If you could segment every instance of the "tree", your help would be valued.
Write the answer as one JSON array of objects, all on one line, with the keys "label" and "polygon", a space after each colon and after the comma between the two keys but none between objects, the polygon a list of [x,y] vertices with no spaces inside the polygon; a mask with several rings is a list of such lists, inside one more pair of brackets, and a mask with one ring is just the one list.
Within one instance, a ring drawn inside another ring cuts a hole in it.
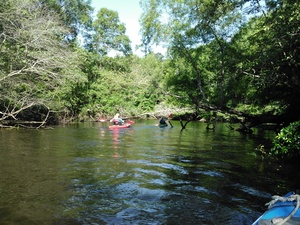
[{"label": "tree", "polygon": [[[258,106],[262,107],[267,105],[272,106],[270,113],[276,114],[282,116],[281,120],[288,123],[299,119],[300,110],[298,97],[300,88],[299,67],[299,18],[295,15],[299,15],[299,2],[286,0],[288,1],[279,1],[275,8],[273,6],[269,12],[260,17],[254,18],[236,35],[232,41],[232,46],[239,55],[235,60],[231,71],[233,75],[231,79],[247,85],[247,89],[244,85],[244,98]],[[244,80],[244,82],[239,81]]]},{"label": "tree", "polygon": [[118,110],[123,116],[136,115],[140,115],[151,112],[154,109],[155,105],[163,101],[166,97],[163,96],[163,63],[160,58],[155,55],[151,54],[144,58],[140,58],[136,56],[120,56],[114,57],[102,56],[97,58],[95,54],[93,54],[94,57],[89,59],[84,68],[88,68],[89,78],[88,84],[81,88],[81,92],[77,92],[77,97],[80,93],[84,93],[85,98],[81,97],[77,98],[79,100],[85,99],[86,101],[85,105],[82,104],[82,115],[88,111],[93,117],[97,114],[106,115],[112,115]]},{"label": "tree", "polygon": [[182,1],[178,0],[154,1],[148,0],[143,3],[144,13],[141,18],[142,31],[145,49],[150,49],[151,45],[164,43],[168,48],[168,53],[171,59],[171,67],[176,68],[169,77],[169,84],[173,86],[176,93],[181,95],[180,101],[187,102],[187,96],[197,109],[201,106],[207,109],[205,105],[218,106],[213,108],[234,112],[227,107],[237,107],[241,105],[251,105],[250,114],[240,113],[254,120],[252,113],[259,107],[258,112],[263,113],[264,108],[273,108],[267,113],[284,116],[281,121],[289,122],[299,119],[299,102],[295,96],[299,96],[299,16],[299,2],[294,0],[268,1],[266,6],[259,1],[234,1],[220,0],[198,1],[194,0]]},{"label": "tree", "polygon": [[[212,99],[205,91],[204,81],[208,78],[203,74],[203,70],[198,62],[201,55],[201,45],[208,45],[213,48],[212,55],[218,58],[218,64],[213,65],[219,70],[210,71],[216,75],[214,79],[217,83],[217,89],[219,97],[219,105],[223,107],[224,103],[225,73],[225,57],[227,44],[225,40],[231,38],[234,34],[237,26],[241,23],[239,10],[242,5],[239,1],[216,1],[214,0],[202,2],[192,0],[183,2],[178,0],[170,0],[168,1],[145,1],[144,6],[144,13],[141,18],[143,38],[145,40],[144,45],[150,45],[154,43],[159,44],[162,42],[168,46],[169,53],[174,60],[182,58],[185,64],[190,68],[188,77],[192,78],[186,83],[195,83],[195,92],[200,92],[201,98],[193,101],[198,109],[199,102],[206,103]],[[182,67],[181,73],[184,73],[186,67]],[[211,44],[213,42],[216,44]]]},{"label": "tree", "polygon": [[107,55],[109,52],[114,51],[122,53],[124,55],[128,55],[132,53],[130,42],[131,42],[127,35],[125,35],[126,29],[124,24],[120,22],[117,12],[105,8],[101,8],[97,14],[97,19],[94,21],[93,26],[92,42],[90,48],[102,55]]},{"label": "tree", "polygon": [[68,27],[69,29],[68,35],[65,38],[71,42],[75,41],[79,35],[83,37],[82,41],[87,42],[90,37],[90,33],[92,29],[92,17],[93,9],[91,6],[91,0],[46,0],[40,1],[42,0],[36,0],[40,5],[48,9],[54,10],[62,21],[63,21],[64,25]]},{"label": "tree", "polygon": [[0,12],[0,66],[0,90],[1,95],[0,106],[0,120],[11,119],[18,119],[18,115],[26,109],[35,106],[40,105],[50,110],[53,105],[54,99],[58,99],[57,93],[59,88],[66,84],[67,80],[70,82],[79,78],[76,73],[77,55],[68,45],[64,38],[69,32],[67,28],[61,25],[61,21],[57,15],[46,8],[40,7],[40,5],[29,0],[20,1],[10,0],[4,10]]},{"label": "tree", "polygon": [[260,88],[258,93],[262,103],[267,105],[271,102],[278,102],[282,109],[285,120],[291,122],[299,119],[300,111],[299,100],[297,96],[300,96],[300,79],[299,75],[300,71],[300,60],[299,56],[300,52],[300,20],[299,16],[300,12],[300,5],[299,1],[290,0],[282,1],[281,3],[264,18],[263,27],[266,30],[261,32],[261,36],[257,41],[261,46],[264,45],[262,49],[262,54],[258,55],[255,67],[259,69],[260,73]]},{"label": "tree", "polygon": [[281,158],[291,159],[298,160],[300,155],[300,121],[297,121],[292,123],[288,126],[282,129],[278,134],[273,141],[273,145],[274,145],[271,149],[270,154]]}]

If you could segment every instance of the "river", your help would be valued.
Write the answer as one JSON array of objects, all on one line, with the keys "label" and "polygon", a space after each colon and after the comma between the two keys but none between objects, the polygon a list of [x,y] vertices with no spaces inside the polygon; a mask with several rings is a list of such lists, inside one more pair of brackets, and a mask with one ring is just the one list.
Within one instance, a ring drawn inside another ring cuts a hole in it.
[{"label": "river", "polygon": [[159,128],[154,124],[158,121],[137,121],[132,127],[113,131],[108,129],[108,123],[88,122],[55,127],[51,129],[27,130],[20,129],[0,130],[0,225],[48,225],[151,224],[251,224],[266,209],[264,204],[269,201],[271,196],[277,194],[282,195],[289,191],[299,189],[300,185],[299,172],[299,165],[283,164],[270,159],[255,149],[260,145],[269,146],[275,134],[271,132],[261,132],[257,130],[251,135],[245,135],[229,130],[226,123],[219,123],[214,131],[204,129],[206,124],[195,122],[188,123],[187,128],[180,133],[180,123],[173,121],[174,128]]}]

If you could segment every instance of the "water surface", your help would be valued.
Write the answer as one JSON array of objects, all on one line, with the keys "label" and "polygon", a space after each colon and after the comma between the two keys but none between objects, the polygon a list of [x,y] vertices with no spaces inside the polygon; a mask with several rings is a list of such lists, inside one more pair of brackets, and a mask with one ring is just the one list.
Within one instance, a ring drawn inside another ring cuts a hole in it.
[{"label": "water surface", "polygon": [[270,132],[263,133],[256,131],[251,135],[243,135],[227,128],[226,124],[217,124],[215,131],[207,131],[204,124],[196,122],[189,123],[186,130],[180,133],[180,125],[174,121],[175,128],[160,128],[155,125],[156,121],[137,121],[131,129],[108,130],[108,123],[83,123],[43,130],[0,130],[0,225],[20,224],[25,225],[44,224],[49,225],[112,224],[251,224],[265,209],[264,204],[269,201],[271,195],[280,194],[299,188],[300,182],[298,177],[299,166],[282,164],[262,157],[255,149],[260,144],[268,146],[274,134]]}]

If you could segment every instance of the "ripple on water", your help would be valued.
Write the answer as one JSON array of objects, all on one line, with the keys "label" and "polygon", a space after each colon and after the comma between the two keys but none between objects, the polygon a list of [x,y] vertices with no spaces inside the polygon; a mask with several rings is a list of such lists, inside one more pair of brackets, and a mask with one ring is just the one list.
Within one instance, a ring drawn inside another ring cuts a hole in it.
[{"label": "ripple on water", "polygon": [[208,170],[201,169],[194,172],[196,174],[201,174],[213,177],[222,177],[224,176],[221,172]]},{"label": "ripple on water", "polygon": [[257,197],[265,198],[269,198],[270,196],[270,194],[266,192],[264,192],[260,190],[258,190],[253,187],[248,186],[240,184],[241,183],[236,183],[238,184],[233,184],[232,187],[241,191],[248,195],[251,195]]},{"label": "ripple on water", "polygon": [[[147,167],[149,166],[155,168],[160,168],[169,170],[173,170],[183,174],[187,174],[187,172],[185,168],[181,166],[174,164],[162,162],[163,163],[158,163],[152,162],[149,160],[127,160],[127,163],[138,164],[142,164],[142,167]],[[155,171],[154,169],[153,171]]]},{"label": "ripple on water", "polygon": [[168,176],[164,173],[156,170],[145,169],[141,168],[136,168],[133,170],[140,172],[144,174],[156,176],[163,178],[167,177]]}]

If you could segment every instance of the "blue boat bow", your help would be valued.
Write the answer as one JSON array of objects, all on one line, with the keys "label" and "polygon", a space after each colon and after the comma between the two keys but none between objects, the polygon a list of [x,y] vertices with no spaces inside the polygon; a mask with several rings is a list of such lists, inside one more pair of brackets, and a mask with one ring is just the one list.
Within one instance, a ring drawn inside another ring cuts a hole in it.
[{"label": "blue boat bow", "polygon": [[283,196],[284,197],[278,196],[272,196],[273,200],[265,205],[269,205],[268,210],[251,225],[254,225],[288,225],[300,225],[300,212],[299,208],[300,202],[300,195],[294,193],[294,192],[290,192]]}]

